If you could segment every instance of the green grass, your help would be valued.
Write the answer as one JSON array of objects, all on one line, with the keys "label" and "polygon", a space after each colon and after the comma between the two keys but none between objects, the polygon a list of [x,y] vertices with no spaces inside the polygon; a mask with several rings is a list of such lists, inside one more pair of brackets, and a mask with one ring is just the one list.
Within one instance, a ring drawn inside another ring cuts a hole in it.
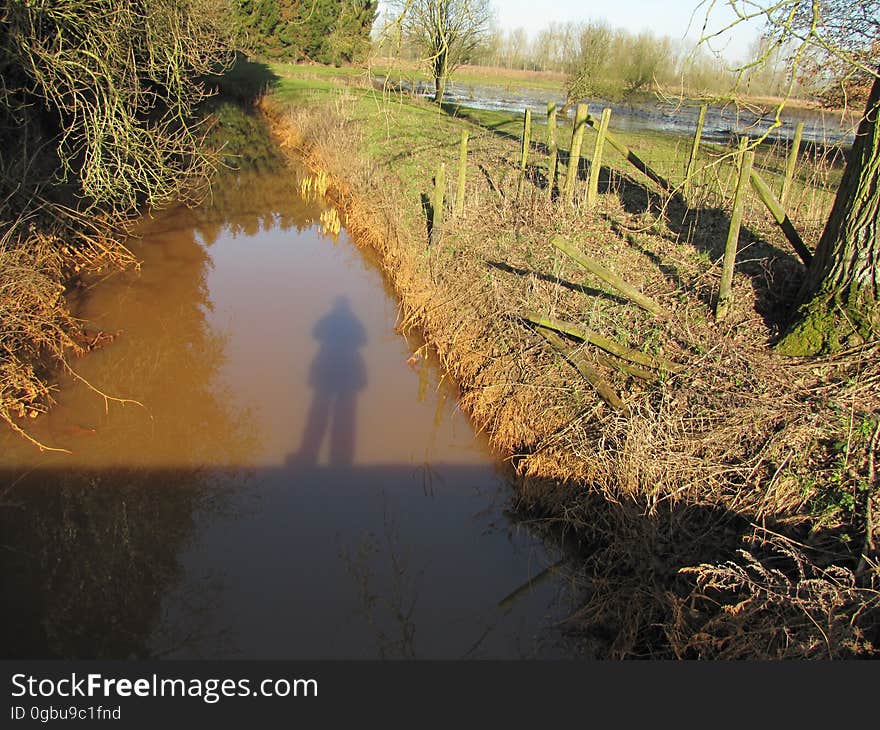
[{"label": "green grass", "polygon": [[[757,231],[765,240],[752,242],[735,275],[738,309],[730,326],[717,324],[711,314],[720,247],[727,231],[729,205],[695,216],[693,245],[685,245],[682,220],[657,219],[609,194],[594,212],[547,202],[535,189],[515,199],[522,115],[436,104],[371,88],[363,71],[276,65],[275,101],[292,108],[312,107],[299,121],[332,175],[351,182],[384,233],[386,224],[404,235],[393,237],[388,273],[420,318],[409,321],[429,324],[427,341],[443,346],[476,425],[490,433],[500,452],[519,454],[532,473],[586,480],[609,495],[624,487],[627,499],[691,500],[734,514],[800,517],[846,536],[865,507],[864,454],[877,420],[841,424],[827,417],[830,401],[848,409],[858,386],[824,382],[814,369],[772,359],[765,346],[776,323],[755,315],[762,301],[770,318],[784,293],[767,295],[775,281],[760,267],[777,260],[781,278],[800,265],[779,255],[788,245]],[[510,313],[544,311],[601,333],[635,349],[694,365],[686,378],[664,378],[659,385],[639,382],[606,365],[603,374],[617,391],[640,402],[640,418],[624,420],[597,410],[594,392],[564,362],[548,353],[524,327],[510,326]],[[461,128],[470,129],[469,201],[461,218],[448,219],[437,246],[429,245],[419,198],[429,193],[438,162],[446,162],[453,191]],[[661,322],[601,291],[555,251],[546,242],[561,231],[632,284],[674,311]],[[657,132],[616,132],[617,136],[660,174],[680,184],[691,139]],[[535,117],[530,165],[543,168],[547,126]],[[777,191],[781,158],[761,147],[757,163]],[[653,189],[612,147],[602,161]],[[560,510],[561,524],[590,525],[592,515]],[[732,150],[708,143],[701,150],[701,164]],[[568,151],[572,127],[560,124],[559,149]],[[842,364],[860,375],[877,359]],[[587,129],[582,154],[590,158],[596,133]],[[727,160],[719,177],[722,189],[736,172]],[[485,167],[503,193],[490,190],[478,167]],[[748,215],[763,213],[754,195]],[[595,450],[596,433],[612,446]],[[805,162],[801,184],[815,176]],[[827,196],[829,191],[806,186],[808,192]],[[782,239],[772,224],[765,231]]]},{"label": "green grass", "polygon": [[[364,150],[378,165],[391,169],[409,193],[425,192],[440,160],[454,170],[461,128],[466,125],[471,129],[471,149],[488,158],[515,164],[522,127],[522,114],[493,110],[482,110],[446,104],[441,109],[427,101],[372,88],[366,69],[274,64],[269,67],[278,78],[272,94],[281,103],[293,106],[334,104],[347,106],[346,115],[364,131]],[[616,131],[613,116],[609,130],[651,167],[677,187],[683,183],[692,138],[658,131]],[[824,169],[803,159],[798,167],[790,198],[793,221],[814,229],[826,214],[841,173],[840,166]],[[729,205],[736,174],[733,162],[734,149],[720,144],[702,143],[697,168],[704,167],[696,182],[704,203],[722,207]],[[781,188],[786,150],[766,146],[757,149],[756,167],[777,195]],[[538,149],[547,142],[545,119],[539,114],[534,116],[530,164],[546,169],[546,158]],[[602,163],[643,183],[643,177],[611,146],[606,144]],[[559,118],[557,141],[559,149],[567,154],[571,137],[570,119]],[[592,158],[596,132],[588,127],[583,141],[582,157]],[[765,216],[756,197],[749,202],[754,215]],[[429,80],[425,74],[397,71],[409,79]],[[491,174],[507,175],[505,165]],[[498,81],[491,77],[480,77],[481,82]],[[600,109],[592,108],[591,113],[597,117]],[[372,68],[373,76],[384,69]]]},{"label": "green grass", "polygon": [[[477,86],[493,85],[509,90],[527,88],[563,92],[564,82],[562,78],[553,78],[550,74],[482,67],[461,66],[451,74],[450,81],[459,84]],[[397,65],[382,62],[371,67],[372,74],[378,76],[387,76],[392,82],[433,83],[433,77],[427,72],[408,63]]]},{"label": "green grass", "polygon": [[[390,168],[409,193],[418,194],[426,190],[439,162],[444,161],[451,167],[457,158],[462,120],[454,118],[430,103],[393,94],[387,95],[368,86],[341,83],[346,79],[359,78],[349,69],[326,69],[315,75],[313,67],[271,66],[279,78],[272,95],[279,102],[293,107],[332,104],[345,106],[346,118],[359,127],[363,134],[363,152],[380,166]],[[470,147],[494,147],[499,153],[507,146],[488,130],[475,129]]]}]

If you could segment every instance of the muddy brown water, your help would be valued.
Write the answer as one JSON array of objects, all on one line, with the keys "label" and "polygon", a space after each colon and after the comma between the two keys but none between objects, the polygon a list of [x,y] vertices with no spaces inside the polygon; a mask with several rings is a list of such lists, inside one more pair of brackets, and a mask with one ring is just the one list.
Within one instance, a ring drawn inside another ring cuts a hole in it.
[{"label": "muddy brown water", "polygon": [[519,657],[571,655],[571,648],[554,624],[572,609],[572,597],[558,571],[541,574],[562,556],[506,512],[512,491],[504,470],[457,406],[455,391],[421,343],[396,331],[398,307],[375,264],[338,229],[338,213],[324,200],[301,196],[303,172],[288,168],[270,173],[228,175],[216,184],[212,201],[194,210],[178,208],[144,221],[132,246],[141,270],[89,281],[78,294],[78,313],[94,329],[122,333],[110,345],[72,363],[76,376],[60,376],[57,409],[30,424],[35,438],[71,453],[41,452],[6,433],[0,442],[0,565],[5,615],[2,640],[6,657],[184,657],[223,658]]}]

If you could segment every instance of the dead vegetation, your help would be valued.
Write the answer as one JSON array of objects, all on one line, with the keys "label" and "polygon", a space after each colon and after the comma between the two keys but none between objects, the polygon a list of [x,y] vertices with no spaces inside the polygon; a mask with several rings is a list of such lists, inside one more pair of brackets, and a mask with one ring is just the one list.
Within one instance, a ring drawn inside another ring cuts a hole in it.
[{"label": "dead vegetation", "polygon": [[684,603],[678,605],[677,619],[671,630],[671,639],[679,654],[734,659],[751,658],[757,656],[779,659],[826,659],[873,654],[877,649],[876,628],[880,606],[876,564],[872,565],[873,579],[861,581],[854,571],[838,564],[817,562],[816,556],[790,539],[764,532],[751,536],[748,549],[740,549],[736,558],[717,564],[703,564],[681,571],[695,577],[696,586],[691,600],[704,599],[719,608],[695,627]]},{"label": "dead vegetation", "polygon": [[0,419],[29,440],[25,420],[46,411],[53,401],[49,373],[67,367],[67,360],[96,343],[82,340],[81,327],[70,314],[68,296],[82,273],[133,264],[132,256],[119,241],[125,238],[127,222],[145,208],[202,191],[205,178],[215,167],[215,155],[204,143],[211,121],[200,106],[213,92],[205,85],[205,74],[220,71],[230,59],[224,31],[214,0],[189,0],[179,3],[96,0],[62,0],[50,3],[6,3],[0,11],[0,65],[4,69],[0,93],[0,374]]},{"label": "dead vegetation", "polygon": [[106,267],[126,267],[135,260],[109,228],[87,219],[62,206],[47,204],[16,220],[0,222],[0,370],[0,419],[41,450],[52,449],[51,445],[38,442],[28,432],[27,421],[47,412],[54,402],[54,389],[49,376],[55,371],[68,369],[68,360],[86,353],[92,346],[85,335],[82,324],[71,314],[68,284],[76,281],[81,273],[100,271]]},{"label": "dead vegetation", "polygon": [[[330,189],[356,242],[373,249],[401,300],[401,328],[418,328],[462,390],[462,406],[524,481],[520,501],[557,528],[596,534],[594,494],[627,513],[612,520],[614,533],[632,535],[602,560],[632,567],[629,593],[617,575],[585,579],[584,586],[605,585],[607,592],[588,589],[583,611],[573,618],[582,629],[601,622],[630,627],[607,642],[607,656],[654,655],[644,647],[663,643],[668,654],[679,656],[835,656],[873,652],[878,581],[876,552],[863,550],[867,505],[877,489],[872,433],[880,418],[880,348],[876,342],[830,357],[795,360],[777,355],[770,346],[784,325],[783,314],[800,277],[800,263],[772,238],[765,219],[747,215],[728,318],[721,324],[713,315],[726,222],[721,211],[690,211],[667,204],[649,187],[620,170],[606,174],[598,207],[589,213],[550,202],[538,167],[531,168],[531,183],[517,199],[515,140],[506,156],[481,128],[471,128],[472,156],[464,212],[447,220],[429,247],[424,209],[395,174],[355,151],[364,148],[363,130],[347,118],[341,97],[334,105],[290,111],[270,99],[264,107],[281,142],[330,177]],[[620,395],[626,410],[609,407],[575,368],[522,316],[531,310],[597,332],[627,348],[677,363],[681,370],[633,374],[619,358],[570,338],[567,345]],[[659,304],[669,316],[657,317],[631,304],[549,244],[558,233]],[[657,515],[675,514],[659,523],[678,530],[697,530],[706,511],[717,515],[685,552],[657,547],[686,537],[658,534]],[[763,537],[759,549],[737,553],[743,534],[753,535],[755,528],[778,532],[778,542]],[[452,145],[424,162],[428,171],[444,156],[455,170]],[[643,573],[660,560],[662,581]],[[790,535],[798,535],[807,548],[799,553]],[[640,620],[622,620],[634,611],[645,613]]]}]

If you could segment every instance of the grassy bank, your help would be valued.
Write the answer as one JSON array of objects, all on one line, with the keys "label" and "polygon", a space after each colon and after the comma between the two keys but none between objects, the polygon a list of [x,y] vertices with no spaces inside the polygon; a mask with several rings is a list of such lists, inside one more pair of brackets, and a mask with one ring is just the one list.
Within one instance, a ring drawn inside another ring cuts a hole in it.
[{"label": "grassy bank", "polygon": [[[522,501],[551,528],[572,529],[612,553],[605,556],[630,569],[629,593],[609,597],[598,562],[588,562],[581,577],[592,588],[578,624],[583,628],[613,605],[618,615],[636,610],[640,593],[658,595],[660,608],[641,613],[615,655],[637,654],[659,631],[668,653],[680,656],[823,656],[870,652],[876,631],[877,565],[860,563],[875,475],[880,377],[876,343],[832,358],[797,361],[780,357],[769,346],[780,332],[803,268],[758,202],[749,199],[729,316],[719,323],[714,316],[732,175],[726,150],[706,147],[701,158],[708,166],[688,204],[666,197],[606,146],[598,204],[589,211],[582,202],[587,168],[581,169],[573,207],[551,200],[546,187],[545,127],[536,126],[526,182],[517,196],[520,122],[515,116],[436,107],[405,96],[382,95],[352,73],[281,66],[274,68],[279,80],[265,107],[282,142],[331,178],[331,190],[356,241],[376,250],[403,304],[402,327],[418,327],[462,389],[462,406],[520,476]],[[563,339],[564,357],[523,315],[551,316],[611,339],[643,358],[675,363],[663,368],[640,367],[574,339]],[[796,186],[796,221],[812,244],[830,202],[830,173],[806,164]],[[549,244],[559,234],[655,301],[665,314],[658,317],[633,305]],[[674,186],[681,182],[689,142],[664,135],[619,135]],[[447,163],[448,205],[444,222],[427,244],[433,177],[441,161]],[[463,212],[452,213],[461,130],[471,134]],[[767,150],[758,163],[776,186],[777,158]],[[584,371],[618,396],[623,407],[599,396]],[[612,550],[608,533],[637,535]],[[560,157],[565,161],[571,129],[561,128]],[[587,131],[583,151],[590,158],[594,136]],[[599,522],[616,526],[598,535]]]}]

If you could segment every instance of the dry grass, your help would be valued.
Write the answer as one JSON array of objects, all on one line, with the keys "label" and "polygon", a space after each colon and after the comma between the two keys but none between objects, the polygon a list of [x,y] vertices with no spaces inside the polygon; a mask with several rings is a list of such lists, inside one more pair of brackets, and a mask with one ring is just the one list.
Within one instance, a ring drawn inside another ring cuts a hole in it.
[{"label": "dry grass", "polygon": [[683,571],[695,576],[697,583],[690,601],[693,606],[699,598],[713,603],[717,610],[695,622],[696,611],[688,611],[687,602],[679,602],[670,638],[680,655],[733,659],[760,657],[779,659],[827,659],[874,654],[877,650],[876,628],[880,611],[880,573],[874,564],[869,581],[862,580],[851,570],[840,565],[820,563],[800,545],[779,535],[758,532],[750,539],[749,550],[740,549],[737,560],[729,560],[719,564],[703,564]]},{"label": "dry grass", "polygon": [[[836,596],[834,622],[852,615],[866,586],[876,587],[877,565],[856,581],[851,569],[858,560],[866,496],[878,486],[868,483],[869,427],[880,420],[880,349],[876,343],[831,357],[792,361],[770,349],[798,275],[798,263],[760,236],[761,220],[755,220],[734,282],[735,304],[724,323],[712,315],[720,268],[717,256],[727,225],[718,211],[699,218],[668,208],[666,218],[656,216],[657,197],[621,172],[595,211],[561,208],[536,184],[516,201],[515,149],[506,157],[493,145],[480,146],[481,130],[472,130],[475,149],[464,212],[458,220],[449,215],[436,245],[428,246],[424,212],[391,170],[379,168],[355,150],[364,149],[363,132],[344,115],[348,104],[340,96],[331,114],[327,107],[289,111],[269,101],[265,107],[283,144],[329,175],[331,191],[356,242],[374,250],[402,302],[402,328],[418,328],[462,390],[461,405],[528,485],[522,498],[570,528],[589,533],[594,509],[587,510],[577,495],[590,492],[643,517],[637,530],[656,535],[655,515],[707,509],[740,521],[811,535],[838,542],[838,563],[818,568],[804,558],[784,574],[773,594],[755,594],[751,577],[761,559],[748,557],[697,568],[698,604],[711,594],[735,593],[744,605],[727,618],[761,616],[767,627],[793,604],[809,613],[822,580]],[[636,350],[668,358],[684,368],[647,383],[599,360],[594,349],[575,344],[626,402],[626,415],[603,404],[590,385],[519,316],[529,309],[589,328]],[[582,622],[639,610],[632,596],[651,592],[666,609],[620,625],[670,627],[665,637],[680,655],[734,655],[736,651],[687,643],[680,634],[679,607],[690,588],[648,590],[653,580],[639,572],[631,591],[585,605]],[[547,242],[553,233],[562,233],[671,312],[658,319],[627,303],[582,272]],[[815,655],[823,641],[841,652],[872,649],[855,631],[849,638],[821,639],[823,626],[797,628],[787,650],[741,649],[756,656]],[[714,595],[706,632],[716,637],[730,626],[716,615],[722,599]],[[638,627],[611,655],[628,655],[644,639]],[[667,562],[666,570],[700,563],[697,551]],[[634,556],[628,539],[628,563],[643,566],[658,556]],[[710,547],[719,549],[715,528],[708,530]],[[646,200],[641,213],[631,204],[634,197]],[[738,531],[725,541],[736,545]]]},{"label": "dry grass", "polygon": [[0,368],[0,418],[16,432],[42,450],[52,450],[51,445],[38,442],[28,434],[27,422],[49,409],[53,403],[54,387],[51,382],[53,372],[65,368],[68,357],[81,355],[89,349],[81,325],[71,314],[67,293],[68,285],[82,273],[132,264],[133,259],[130,253],[109,234],[109,230],[92,220],[82,219],[66,208],[44,204],[32,217],[0,222]]}]

